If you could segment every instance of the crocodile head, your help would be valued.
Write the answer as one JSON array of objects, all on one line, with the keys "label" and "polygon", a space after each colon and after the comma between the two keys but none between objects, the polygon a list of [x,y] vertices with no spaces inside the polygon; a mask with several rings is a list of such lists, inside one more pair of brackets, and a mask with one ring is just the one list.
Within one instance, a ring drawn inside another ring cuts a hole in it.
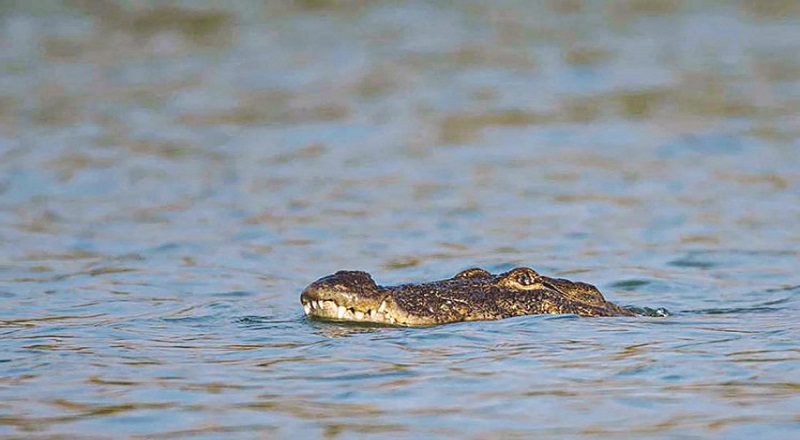
[{"label": "crocodile head", "polygon": [[600,291],[590,284],[543,276],[525,266],[495,275],[478,268],[465,270],[448,279],[424,283],[389,286],[378,286],[369,274],[361,271],[340,271],[313,282],[300,295],[306,316],[317,319],[408,326],[420,326],[472,320],[493,320],[523,315],[542,314],[573,314],[581,316],[630,316],[634,313],[605,300]]}]

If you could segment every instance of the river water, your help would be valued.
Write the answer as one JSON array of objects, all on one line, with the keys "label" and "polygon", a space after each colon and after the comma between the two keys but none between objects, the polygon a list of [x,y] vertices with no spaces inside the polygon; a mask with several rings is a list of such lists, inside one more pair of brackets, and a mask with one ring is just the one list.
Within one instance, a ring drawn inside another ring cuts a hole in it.
[{"label": "river water", "polygon": [[[782,439],[800,436],[800,7],[794,1],[457,2],[322,0],[251,2],[116,2],[98,1],[0,3],[0,438],[670,438]],[[597,318],[538,316],[420,328],[363,327],[306,321],[298,297],[305,284],[340,269],[366,269],[381,285],[442,279],[475,265],[494,272],[527,265],[544,274],[591,282],[617,304],[670,310],[669,317]]]}]

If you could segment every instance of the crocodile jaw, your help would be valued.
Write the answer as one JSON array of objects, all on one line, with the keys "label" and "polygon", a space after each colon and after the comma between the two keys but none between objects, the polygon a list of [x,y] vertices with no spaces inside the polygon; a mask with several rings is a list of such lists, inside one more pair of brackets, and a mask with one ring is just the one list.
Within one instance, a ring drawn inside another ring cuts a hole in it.
[{"label": "crocodile jaw", "polygon": [[310,295],[302,301],[305,313],[308,317],[316,319],[355,322],[395,325],[404,325],[388,309],[386,300],[381,301],[377,306],[374,304],[346,304],[335,299],[310,299]]},{"label": "crocodile jaw", "polygon": [[308,295],[304,293],[301,299],[306,316],[313,319],[354,323],[389,325],[410,327],[434,325],[465,320],[481,319],[467,316],[447,315],[442,316],[413,314],[398,304],[389,293],[378,302],[367,300],[362,302],[358,301],[341,301],[337,298],[319,299],[311,299],[313,295]]}]

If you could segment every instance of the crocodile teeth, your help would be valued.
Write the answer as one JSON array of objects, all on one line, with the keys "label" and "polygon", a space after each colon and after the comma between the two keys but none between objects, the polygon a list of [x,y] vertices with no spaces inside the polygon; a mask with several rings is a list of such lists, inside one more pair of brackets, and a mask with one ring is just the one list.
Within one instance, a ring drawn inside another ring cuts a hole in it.
[{"label": "crocodile teeth", "polygon": [[303,304],[303,309],[306,315],[340,320],[345,321],[361,321],[381,323],[388,323],[394,325],[400,325],[397,320],[389,314],[387,310],[388,306],[387,301],[383,300],[377,309],[371,308],[365,311],[359,311],[339,305],[335,301],[321,299],[309,301]]}]

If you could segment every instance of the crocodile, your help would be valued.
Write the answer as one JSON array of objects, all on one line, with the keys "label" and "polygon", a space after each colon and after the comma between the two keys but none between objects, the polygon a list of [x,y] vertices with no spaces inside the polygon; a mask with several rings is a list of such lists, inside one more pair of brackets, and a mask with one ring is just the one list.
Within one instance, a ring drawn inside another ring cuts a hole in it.
[{"label": "crocodile", "polygon": [[302,291],[300,299],[306,315],[314,319],[402,326],[424,326],[464,321],[495,320],[524,315],[549,314],[571,314],[581,316],[636,316],[633,312],[607,301],[595,286],[585,283],[544,276],[527,267],[519,267],[497,275],[480,268],[467,269],[448,279],[424,283],[389,286],[378,286],[369,273],[361,271],[339,271],[313,282]]}]

